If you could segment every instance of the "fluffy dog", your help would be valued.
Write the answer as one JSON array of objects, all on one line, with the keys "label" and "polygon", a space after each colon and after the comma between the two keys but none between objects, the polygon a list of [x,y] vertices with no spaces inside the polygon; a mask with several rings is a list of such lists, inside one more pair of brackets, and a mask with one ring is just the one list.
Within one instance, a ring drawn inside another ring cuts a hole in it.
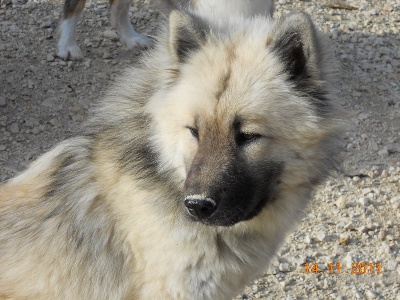
[{"label": "fluffy dog", "polygon": [[333,97],[330,92],[330,60],[325,39],[318,33],[309,17],[302,13],[294,13],[275,20],[265,17],[247,18],[236,16],[225,22],[212,18],[173,11],[158,44],[145,57],[139,67],[129,69],[119,78],[90,118],[83,135],[64,141],[34,162],[29,169],[0,186],[0,299],[189,299],[193,300],[231,299],[248,283],[262,273],[287,233],[301,217],[313,190],[335,166],[338,149],[338,128]]}]

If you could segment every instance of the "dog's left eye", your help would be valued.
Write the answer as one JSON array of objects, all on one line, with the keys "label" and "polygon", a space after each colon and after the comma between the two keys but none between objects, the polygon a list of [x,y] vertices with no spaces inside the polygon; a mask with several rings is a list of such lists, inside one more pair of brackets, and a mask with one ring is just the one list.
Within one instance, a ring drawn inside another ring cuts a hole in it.
[{"label": "dog's left eye", "polygon": [[237,145],[241,146],[247,144],[251,143],[257,140],[262,137],[262,135],[254,133],[251,133],[239,132],[237,135],[236,139]]},{"label": "dog's left eye", "polygon": [[189,129],[193,137],[196,138],[197,141],[199,138],[199,136],[198,129],[194,127],[188,126],[187,128]]}]

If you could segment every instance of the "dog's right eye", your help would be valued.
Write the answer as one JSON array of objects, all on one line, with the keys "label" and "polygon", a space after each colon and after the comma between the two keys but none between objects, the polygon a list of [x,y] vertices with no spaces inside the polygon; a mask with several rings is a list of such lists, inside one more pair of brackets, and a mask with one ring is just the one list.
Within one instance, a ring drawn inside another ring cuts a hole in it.
[{"label": "dog's right eye", "polygon": [[193,137],[196,138],[197,141],[199,138],[198,129],[194,127],[188,126],[187,128],[189,129]]},{"label": "dog's right eye", "polygon": [[262,137],[261,134],[240,132],[240,133],[237,134],[236,141],[239,146],[242,146],[250,143],[253,142]]}]

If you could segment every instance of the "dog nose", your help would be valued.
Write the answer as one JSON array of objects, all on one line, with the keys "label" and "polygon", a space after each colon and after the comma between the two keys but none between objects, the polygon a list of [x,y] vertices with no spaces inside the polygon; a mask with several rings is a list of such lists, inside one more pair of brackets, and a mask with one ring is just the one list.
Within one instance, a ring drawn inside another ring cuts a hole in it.
[{"label": "dog nose", "polygon": [[193,197],[187,196],[184,202],[184,203],[187,208],[189,213],[194,216],[200,219],[204,219],[210,216],[216,209],[216,203],[213,199],[209,198],[201,198],[201,199]]}]

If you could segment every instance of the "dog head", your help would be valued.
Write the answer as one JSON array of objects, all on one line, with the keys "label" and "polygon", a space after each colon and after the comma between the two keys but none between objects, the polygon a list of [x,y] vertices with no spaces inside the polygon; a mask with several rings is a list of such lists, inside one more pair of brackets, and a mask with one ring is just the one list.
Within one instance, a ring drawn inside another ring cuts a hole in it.
[{"label": "dog head", "polygon": [[172,171],[174,179],[183,189],[182,209],[186,209],[189,217],[209,225],[228,226],[254,218],[272,202],[279,201],[284,192],[300,193],[304,186],[311,187],[322,179],[333,164],[334,127],[330,121],[332,108],[326,81],[327,67],[323,43],[308,16],[302,13],[291,14],[278,20],[259,17],[249,20],[238,17],[227,24],[212,23],[186,14],[172,12],[163,52],[163,87],[149,102],[148,108],[154,122],[153,133],[153,144],[159,154],[159,169]]}]

